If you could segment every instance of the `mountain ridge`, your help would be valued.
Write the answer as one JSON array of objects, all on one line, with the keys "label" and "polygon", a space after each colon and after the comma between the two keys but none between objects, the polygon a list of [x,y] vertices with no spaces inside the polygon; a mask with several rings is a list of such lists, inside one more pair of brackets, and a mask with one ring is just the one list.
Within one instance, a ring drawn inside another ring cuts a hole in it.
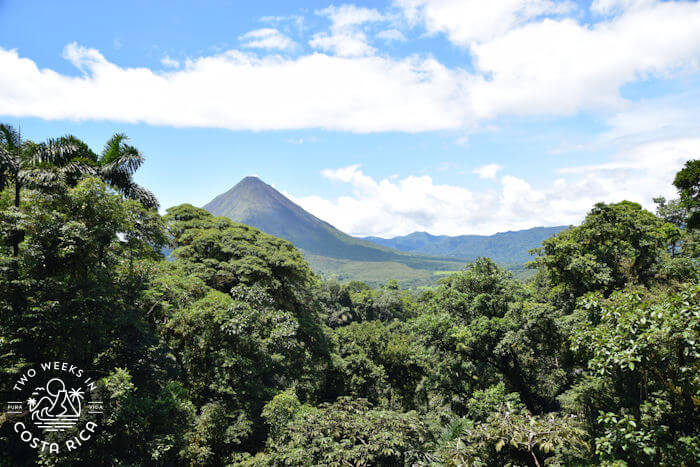
[{"label": "mountain ridge", "polygon": [[[494,236],[434,236],[425,232],[417,232],[406,236],[389,239],[374,237],[360,238],[351,236],[305,210],[271,186],[254,176],[247,176],[227,191],[217,196],[202,207],[215,215],[227,217],[235,221],[255,227],[269,234],[286,239],[300,249],[314,270],[325,278],[335,278],[339,280],[362,280],[374,285],[396,278],[401,284],[410,286],[431,284],[442,274],[464,268],[465,263],[479,256],[489,256],[496,261],[521,271],[524,264],[530,257],[527,252],[531,248],[537,247],[549,232],[523,236],[523,242],[514,242],[518,245],[514,253],[506,248],[521,231],[501,233]],[[556,227],[543,229],[564,229]]]},{"label": "mountain ridge", "polygon": [[244,178],[232,188],[206,204],[203,208],[215,215],[228,217],[236,221],[253,226],[269,234],[287,239],[299,248],[311,254],[349,260],[363,260],[388,261],[400,259],[405,260],[410,254],[389,248],[379,244],[345,234],[327,222],[318,218],[287,198],[274,188],[256,177],[250,176]]},{"label": "mountain ridge", "polygon": [[541,245],[542,241],[560,232],[569,226],[536,227],[521,230],[501,232],[491,235],[461,235],[455,236],[435,235],[425,232],[416,232],[403,236],[384,238],[373,236],[362,238],[384,246],[406,252],[432,255],[436,256],[458,258],[469,261],[481,256],[487,256],[499,263],[506,264],[523,264],[531,259],[528,251]]}]

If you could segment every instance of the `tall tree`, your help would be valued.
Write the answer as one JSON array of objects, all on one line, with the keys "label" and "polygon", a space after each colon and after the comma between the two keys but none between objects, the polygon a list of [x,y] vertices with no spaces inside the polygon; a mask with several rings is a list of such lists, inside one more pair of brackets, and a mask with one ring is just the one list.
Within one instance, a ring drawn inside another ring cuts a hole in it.
[{"label": "tall tree", "polygon": [[545,285],[552,300],[569,311],[573,310],[577,298],[591,291],[600,291],[607,295],[629,283],[651,284],[662,266],[670,245],[677,240],[680,233],[678,228],[645,210],[637,203],[623,201],[615,204],[597,203],[580,226],[569,228],[544,241],[541,248],[535,250],[539,255],[534,262],[549,281]]},{"label": "tall tree", "polygon": [[[123,134],[116,134],[108,141],[99,157],[84,142],[73,136],[69,135],[39,143],[23,140],[19,131],[9,124],[0,124],[0,191],[10,184],[14,186],[14,204],[17,209],[21,204],[21,189],[45,186],[59,179],[71,186],[76,186],[79,180],[87,176],[98,176],[112,188],[122,193],[125,197],[139,201],[145,208],[158,208],[159,204],[155,196],[148,190],[133,182],[133,175],[144,162],[142,154],[134,147],[127,144],[128,138]],[[23,239],[23,231],[15,230],[10,234],[14,257],[18,255],[19,245]]]},{"label": "tall tree", "polygon": [[[58,175],[72,175],[79,171],[89,172],[76,163],[71,162],[77,155],[80,148],[75,138],[69,137],[48,140],[38,144],[28,140],[23,140],[19,131],[8,124],[0,124],[0,191],[10,184],[14,184],[14,205],[17,210],[20,206],[22,188],[29,187],[45,183],[57,175],[56,170],[47,170],[49,166],[53,169],[58,169]],[[24,236],[22,230],[14,230],[11,235],[11,240],[14,256],[18,256],[19,244]]]},{"label": "tall tree", "polygon": [[687,224],[690,229],[696,229],[700,227],[700,160],[695,159],[687,161],[683,169],[676,174],[673,184],[679,191],[681,203],[688,210],[689,214]]}]

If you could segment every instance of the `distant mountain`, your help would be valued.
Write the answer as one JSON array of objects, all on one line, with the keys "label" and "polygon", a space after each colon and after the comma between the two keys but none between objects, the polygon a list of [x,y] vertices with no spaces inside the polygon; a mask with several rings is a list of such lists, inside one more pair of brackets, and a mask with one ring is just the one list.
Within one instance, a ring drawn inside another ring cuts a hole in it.
[{"label": "distant mountain", "polygon": [[508,265],[522,266],[529,258],[527,249],[539,246],[540,241],[563,228],[548,228],[536,233],[537,229],[521,232],[510,232],[489,237],[469,236],[457,237],[433,236],[426,233],[417,233],[393,239],[370,238],[362,239],[345,234],[328,223],[314,216],[256,177],[245,177],[230,190],[218,196],[203,207],[213,214],[253,226],[267,233],[288,240],[303,252],[305,257],[315,271],[325,277],[341,280],[361,280],[376,285],[395,278],[404,286],[426,285],[434,282],[440,276],[463,268],[468,259],[473,259],[479,256],[490,256],[496,261]]},{"label": "distant mountain", "polygon": [[423,232],[418,232],[407,235],[387,239],[376,237],[365,237],[365,240],[372,241],[380,245],[406,252],[472,260],[480,256],[485,256],[489,257],[498,263],[509,265],[520,265],[533,259],[528,250],[541,246],[542,241],[567,228],[567,226],[557,226],[555,227],[538,227],[525,230],[504,232],[488,236],[474,235],[450,236],[436,236]]},{"label": "distant mountain", "polygon": [[253,226],[269,234],[287,239],[297,247],[311,254],[342,259],[384,261],[398,259],[405,259],[407,255],[372,242],[349,236],[326,222],[314,216],[287,198],[275,189],[256,177],[245,177],[230,190],[218,196],[203,207],[216,216],[224,216],[238,222]]}]

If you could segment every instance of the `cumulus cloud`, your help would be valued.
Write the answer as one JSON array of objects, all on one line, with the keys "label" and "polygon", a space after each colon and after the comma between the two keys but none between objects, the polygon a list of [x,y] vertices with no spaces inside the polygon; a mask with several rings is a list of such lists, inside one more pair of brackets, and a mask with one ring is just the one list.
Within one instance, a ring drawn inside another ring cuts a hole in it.
[{"label": "cumulus cloud", "polygon": [[124,68],[110,62],[97,50],[71,44],[65,48],[65,57],[84,74],[77,77],[63,75],[49,69],[41,69],[31,60],[20,57],[16,51],[0,50],[0,114],[20,117],[31,116],[47,119],[105,119],[163,125],[257,130],[319,128],[359,132],[398,131],[424,131],[459,127],[464,124],[459,76],[433,59],[410,58],[397,60],[381,57],[348,58],[316,54],[293,58],[274,56],[262,57],[237,51],[187,61],[180,70],[161,73],[145,68]]},{"label": "cumulus cloud", "polygon": [[376,52],[376,48],[369,45],[365,34],[360,32],[329,34],[325,33],[316,33],[309,42],[309,45],[314,48],[333,53],[339,56],[346,57],[358,57],[371,55]]},{"label": "cumulus cloud", "polygon": [[263,28],[251,31],[239,37],[239,38],[243,43],[242,47],[249,48],[254,48],[272,50],[289,50],[294,48],[296,44],[293,40],[283,34],[278,30],[274,28]]},{"label": "cumulus cloud", "polygon": [[487,2],[480,0],[395,0],[395,4],[401,8],[410,22],[423,24],[429,33],[445,33],[452,42],[465,46],[472,43],[492,39],[516,27],[543,16],[561,15],[570,11],[574,8],[572,3],[546,0],[503,0]]},{"label": "cumulus cloud", "polygon": [[646,99],[629,104],[623,109],[607,117],[606,122],[608,129],[601,135],[599,142],[605,145],[611,143],[629,145],[653,140],[678,138],[687,135],[695,135],[700,134],[700,90],[696,90],[652,99]]},{"label": "cumulus cloud", "polygon": [[580,152],[586,151],[590,152],[608,150],[612,147],[617,147],[622,151],[634,148],[642,144],[656,141],[671,140],[681,140],[689,135],[694,136],[700,134],[700,90],[690,90],[686,92],[626,103],[623,109],[610,114],[603,119],[607,129],[595,136],[588,135],[577,140],[564,140],[554,148],[550,149],[549,153],[555,155],[568,153],[573,151]]},{"label": "cumulus cloud", "polygon": [[477,191],[461,187],[435,183],[430,176],[376,179],[365,174],[359,165],[324,170],[321,175],[328,180],[348,185],[351,193],[334,199],[325,199],[317,196],[294,198],[302,207],[339,228],[354,235],[372,235],[388,237],[422,231],[438,234],[460,235],[465,234],[491,234],[502,231],[523,229],[544,225],[562,225],[579,223],[596,202],[618,202],[625,199],[640,202],[648,209],[654,209],[652,198],[659,195],[674,197],[674,190],[671,184],[674,174],[691,155],[700,153],[700,138],[684,138],[643,144],[617,155],[606,164],[560,168],[559,177],[548,186],[537,188],[524,179],[510,175],[500,177],[498,189]]},{"label": "cumulus cloud", "polygon": [[296,31],[301,33],[304,29],[305,18],[300,15],[278,16],[264,16],[260,18],[260,22],[275,25],[283,25],[292,26]]},{"label": "cumulus cloud", "polygon": [[695,67],[700,50],[700,4],[660,4],[652,8],[631,11],[610,21],[587,27],[569,19],[559,21],[549,20],[530,24],[492,41],[474,47],[473,51],[480,70],[491,74],[492,79],[479,81],[473,88],[474,105],[478,113],[485,115],[502,113],[531,114],[535,111],[558,114],[571,114],[583,108],[618,108],[621,104],[619,89],[622,85],[648,75],[664,76],[683,66]]},{"label": "cumulus cloud", "polygon": [[384,17],[378,10],[361,7],[350,4],[345,4],[339,7],[332,5],[324,9],[317,11],[317,14],[323,15],[329,17],[333,25],[333,29],[343,29],[348,27],[360,25],[366,23],[382,21]]},{"label": "cumulus cloud", "polygon": [[[109,61],[100,51],[69,43],[63,55],[84,74],[77,77],[42,68],[14,50],[0,49],[0,114],[16,117],[99,119],[167,125],[257,130],[315,128],[362,132],[404,131],[415,132],[448,129],[467,129],[505,115],[571,115],[585,109],[612,113],[627,111],[629,103],[619,95],[622,85],[651,77],[668,78],[680,71],[697,72],[700,55],[700,3],[597,1],[599,11],[622,11],[591,25],[559,16],[572,8],[566,4],[544,0],[507,0],[497,2],[398,0],[409,19],[468,48],[473,61],[471,69],[446,65],[429,56],[415,55],[399,59],[380,53],[369,43],[365,27],[391,21],[378,10],[345,5],[318,11],[330,20],[330,30],[313,35],[309,44],[320,52],[292,57],[259,55],[238,50],[187,60],[179,69],[167,71],[124,67]],[[269,50],[288,50],[292,40],[274,28],[262,28],[242,35],[245,47]]]},{"label": "cumulus cloud", "polygon": [[324,32],[316,33],[308,43],[311,47],[338,55],[347,57],[373,55],[377,50],[369,44],[365,32],[361,29],[362,25],[384,20],[384,16],[375,9],[362,8],[351,5],[343,5],[339,7],[333,6],[315,12],[319,15],[328,17],[331,22],[330,32]]},{"label": "cumulus cloud", "polygon": [[468,136],[461,136],[455,140],[455,143],[460,146],[464,147],[468,147],[469,145],[469,140]]},{"label": "cumulus cloud", "polygon": [[477,174],[480,178],[487,179],[491,179],[495,178],[497,173],[503,168],[497,164],[493,163],[491,164],[483,165],[473,170],[473,173]]}]

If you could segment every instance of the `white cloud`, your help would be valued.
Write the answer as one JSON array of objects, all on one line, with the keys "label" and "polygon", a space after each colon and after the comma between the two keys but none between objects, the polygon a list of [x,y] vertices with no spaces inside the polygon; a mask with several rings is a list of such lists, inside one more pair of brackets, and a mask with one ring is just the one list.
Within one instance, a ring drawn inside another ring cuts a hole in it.
[{"label": "white cloud", "polygon": [[491,164],[483,165],[473,170],[473,173],[477,174],[480,178],[487,179],[491,179],[495,178],[497,173],[504,167],[498,164],[493,163]]},{"label": "white cloud", "polygon": [[339,56],[350,57],[368,56],[375,53],[376,49],[368,44],[367,36],[361,28],[363,24],[381,21],[385,18],[375,9],[360,8],[353,5],[343,5],[339,7],[332,6],[316,12],[318,15],[327,16],[331,22],[330,32],[324,32],[316,33],[308,43],[311,47],[335,54]]},{"label": "white cloud", "polygon": [[685,138],[643,144],[615,156],[606,164],[563,168],[557,171],[561,175],[548,186],[537,188],[521,178],[505,175],[501,177],[498,190],[475,191],[456,186],[436,184],[430,176],[376,179],[365,174],[358,165],[321,171],[324,178],[350,186],[351,194],[332,200],[327,200],[317,196],[294,198],[297,203],[317,216],[346,232],[359,236],[372,235],[388,237],[422,231],[438,234],[458,235],[465,234],[489,234],[544,225],[563,225],[579,223],[596,202],[618,202],[626,199],[641,203],[648,209],[654,209],[652,198],[659,195],[674,197],[675,191],[671,184],[675,173],[692,154],[700,154],[700,138]]},{"label": "white cloud", "polygon": [[[656,178],[669,181],[664,191],[672,190],[670,181],[685,161],[699,153],[700,149],[700,138],[680,138],[668,140],[662,140],[642,144],[614,156],[609,162],[598,164],[561,168],[556,171],[561,174],[608,174],[618,172],[637,173],[633,180],[629,180],[630,183],[638,184],[643,186],[650,179],[646,177]],[[661,189],[657,183],[651,183],[651,189],[657,190]]]},{"label": "white cloud", "polygon": [[604,144],[621,144],[626,145],[643,143],[652,140],[677,138],[687,135],[695,135],[700,134],[700,90],[652,99],[647,99],[628,104],[624,109],[606,118],[608,129],[601,135],[600,142]]},{"label": "white cloud", "polygon": [[316,13],[323,16],[327,16],[332,21],[332,29],[337,30],[343,29],[360,25],[365,23],[382,21],[384,17],[378,10],[359,7],[346,4],[338,7],[332,5],[322,10],[317,11]]},{"label": "white cloud", "polygon": [[19,57],[16,51],[0,50],[0,114],[19,117],[31,116],[47,119],[104,119],[162,125],[256,130],[318,128],[362,132],[403,131],[426,131],[464,126],[459,75],[432,59],[410,58],[398,61],[383,57],[347,58],[315,54],[292,59],[277,56],[261,57],[236,51],[187,61],[180,70],[161,73],[144,68],[123,68],[108,61],[96,50],[71,44],[65,48],[65,57],[84,74],[74,78],[49,69],[39,69],[33,61]]},{"label": "white cloud", "polygon": [[396,29],[387,29],[381,31],[375,36],[388,42],[406,42],[407,40],[404,34],[400,31]]},{"label": "white cloud", "polygon": [[607,110],[620,108],[624,102],[618,91],[624,84],[651,77],[669,78],[676,71],[687,69],[697,71],[700,56],[700,5],[696,2],[661,2],[650,0],[599,0],[592,6],[597,12],[620,13],[592,25],[583,24],[572,17],[562,17],[565,13],[573,11],[573,4],[543,0],[506,0],[495,2],[485,2],[477,0],[395,0],[409,20],[422,25],[430,33],[443,33],[455,44],[469,47],[476,72],[468,86],[472,112],[481,118],[494,118],[502,114],[528,115],[539,114],[570,115],[582,110]]},{"label": "white cloud", "polygon": [[360,32],[355,32],[351,33],[339,33],[335,34],[319,33],[315,34],[308,44],[314,48],[335,54],[342,57],[358,57],[371,55],[375,53],[376,49],[368,44],[365,34]]},{"label": "white cloud", "polygon": [[471,87],[474,109],[480,116],[491,116],[502,114],[573,114],[582,109],[618,109],[624,104],[619,92],[621,85],[652,76],[665,77],[680,69],[696,69],[700,52],[700,3],[663,3],[650,8],[634,10],[593,26],[584,26],[571,19],[556,20],[548,19],[509,32],[491,41],[473,46],[472,51],[478,71],[491,75],[489,79],[480,79]]},{"label": "white cloud", "polygon": [[591,152],[607,150],[612,147],[620,148],[620,153],[646,143],[665,140],[680,140],[688,136],[694,136],[700,134],[700,90],[691,90],[686,92],[626,103],[622,109],[603,118],[608,129],[595,136],[587,135],[577,140],[564,140],[556,147],[550,149],[549,153],[555,155],[568,153],[573,151],[580,152],[584,151]]},{"label": "white cloud", "polygon": [[594,0],[590,8],[592,12],[601,15],[608,15],[617,14],[627,10],[646,7],[654,4],[657,0]]},{"label": "white cloud", "polygon": [[468,45],[474,42],[490,40],[530,21],[545,15],[560,15],[571,11],[573,7],[570,2],[556,2],[548,0],[502,0],[494,1],[472,0],[395,0],[395,4],[403,9],[405,15],[412,23],[422,23],[429,33],[445,33],[452,42],[461,45]]},{"label": "white cloud", "polygon": [[279,50],[289,50],[294,48],[296,44],[293,40],[283,34],[278,30],[274,28],[263,28],[251,31],[239,37],[240,40],[244,42],[242,46],[246,48],[270,49]]},{"label": "white cloud", "polygon": [[[17,117],[100,119],[167,125],[259,130],[317,128],[362,132],[402,131],[413,132],[447,129],[467,130],[504,115],[571,115],[584,110],[602,111],[609,115],[628,111],[630,104],[619,95],[623,85],[648,78],[673,78],[678,71],[697,73],[700,60],[700,3],[642,3],[590,26],[573,19],[552,18],[562,7],[543,0],[480,3],[463,2],[403,1],[407,12],[425,23],[427,30],[444,31],[458,43],[468,42],[474,70],[445,66],[437,60],[416,55],[399,60],[380,53],[368,42],[365,28],[390,20],[377,10],[351,6],[331,7],[319,12],[331,20],[330,30],[315,34],[309,44],[332,55],[316,53],[294,57],[260,56],[235,50],[186,61],[176,72],[122,67],[106,59],[99,51],[69,43],[63,55],[84,74],[76,77],[41,68],[12,50],[0,49],[0,114]],[[244,35],[246,46],[285,49],[291,40],[274,28],[263,28]],[[506,25],[487,33],[470,29],[471,14],[489,24],[503,20]],[[450,27],[434,26],[451,18]]]},{"label": "white cloud", "polygon": [[443,172],[451,170],[455,170],[457,168],[457,164],[453,162],[441,162],[436,166],[435,170],[439,172]]},{"label": "white cloud", "polygon": [[181,63],[177,60],[172,58],[167,55],[162,58],[161,59],[161,64],[165,66],[165,67],[174,68],[179,68]]},{"label": "white cloud", "polygon": [[292,26],[296,31],[301,32],[304,30],[304,17],[300,15],[290,15],[288,16],[264,16],[260,18],[260,21],[264,23],[276,25],[288,25]]}]

